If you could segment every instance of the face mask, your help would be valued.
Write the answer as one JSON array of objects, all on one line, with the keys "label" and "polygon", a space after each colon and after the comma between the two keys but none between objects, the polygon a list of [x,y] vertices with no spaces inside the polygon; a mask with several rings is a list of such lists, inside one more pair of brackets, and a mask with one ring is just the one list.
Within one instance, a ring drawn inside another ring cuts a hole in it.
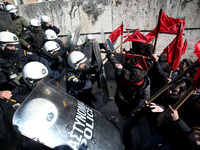
[{"label": "face mask", "polygon": [[18,50],[12,50],[5,48],[5,52],[9,55],[14,56],[18,54]]},{"label": "face mask", "polygon": [[12,46],[14,45],[9,45],[9,44],[5,47],[4,51],[6,55],[7,53],[7,56],[16,56],[18,53],[19,48],[15,46],[15,50],[10,50],[12,49],[7,48],[7,46]]},{"label": "face mask", "polygon": [[18,17],[18,13],[11,13],[11,15],[12,19],[16,19]]},{"label": "face mask", "polygon": [[56,58],[59,63],[63,62],[63,58],[58,54],[60,53],[55,53],[57,54],[53,55],[53,58]]},{"label": "face mask", "polygon": [[33,27],[33,30],[32,31],[36,33],[39,33],[41,29],[39,28],[41,27]]}]

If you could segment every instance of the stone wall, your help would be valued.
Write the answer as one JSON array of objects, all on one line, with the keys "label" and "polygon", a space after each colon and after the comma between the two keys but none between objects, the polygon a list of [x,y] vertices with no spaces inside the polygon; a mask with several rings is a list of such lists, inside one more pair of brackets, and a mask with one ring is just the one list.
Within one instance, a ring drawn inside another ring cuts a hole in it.
[{"label": "stone wall", "polygon": [[[156,26],[160,9],[162,8],[165,13],[169,16],[175,18],[186,19],[186,28],[200,28],[200,23],[199,19],[200,13],[200,0],[133,0],[68,0],[56,0],[56,1],[36,3],[34,4],[26,4],[18,6],[20,15],[22,15],[25,19],[29,20],[33,18],[38,19],[43,15],[48,15],[52,20],[53,24],[61,29],[60,35],[68,35],[76,29],[76,27],[80,25],[82,28],[81,33],[98,33],[103,30],[105,32],[111,32],[119,26],[120,26],[123,20],[125,29],[128,28],[137,28],[151,30]],[[200,30],[184,30],[184,40],[187,39],[188,41],[188,46],[185,57],[191,57],[194,61],[196,58],[193,54],[194,46],[200,39]],[[157,48],[156,53],[160,54],[159,53],[173,40],[174,36],[173,35],[161,34],[157,42]],[[101,35],[95,34],[96,37],[99,42],[102,42]],[[112,47],[117,47],[120,43],[119,39]],[[67,44],[68,36],[61,38]],[[124,47],[128,49],[130,44],[126,43],[125,42]],[[80,37],[84,43],[85,35]],[[147,32],[143,32],[143,34],[147,34]],[[105,35],[108,37],[109,33]]]}]

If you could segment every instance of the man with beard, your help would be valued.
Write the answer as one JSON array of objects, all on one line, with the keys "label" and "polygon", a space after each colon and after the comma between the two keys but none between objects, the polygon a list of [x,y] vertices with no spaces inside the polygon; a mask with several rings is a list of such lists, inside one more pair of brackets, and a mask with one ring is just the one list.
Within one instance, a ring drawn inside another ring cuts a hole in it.
[{"label": "man with beard", "polygon": [[27,21],[21,16],[18,15],[18,11],[16,7],[12,5],[8,5],[5,7],[5,11],[9,12],[11,16],[13,23],[14,26],[16,31],[17,36],[21,34],[22,30],[23,32],[25,27],[27,29],[29,25]]},{"label": "man with beard", "polygon": [[41,50],[42,47],[44,43],[44,32],[41,28],[41,23],[36,19],[31,19],[29,22],[29,27],[30,29],[25,31],[20,34],[19,39],[20,43],[22,47],[22,48],[26,49],[31,52],[35,52],[36,54],[40,55],[42,51]]}]

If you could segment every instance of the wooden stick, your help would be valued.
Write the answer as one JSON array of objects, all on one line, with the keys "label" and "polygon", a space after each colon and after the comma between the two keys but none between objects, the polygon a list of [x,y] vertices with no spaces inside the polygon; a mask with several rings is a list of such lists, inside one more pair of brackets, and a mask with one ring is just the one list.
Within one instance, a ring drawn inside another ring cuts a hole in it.
[{"label": "wooden stick", "polygon": [[[124,44],[124,42],[122,43],[116,48],[111,52],[114,52]],[[105,61],[103,60],[108,59],[106,57],[101,61]]]},{"label": "wooden stick", "polygon": [[155,55],[157,41],[160,28],[160,22],[162,11],[162,9],[160,9],[158,21],[157,26],[157,32],[156,30],[155,40],[153,52]]},{"label": "wooden stick", "polygon": [[[121,36],[121,42],[122,46],[120,48],[122,54],[123,48],[123,43],[122,45],[123,41],[123,33]],[[121,64],[123,60],[123,56],[121,56]],[[123,26],[123,22],[122,20],[122,24]]]},{"label": "wooden stick", "polygon": [[192,95],[195,90],[195,87],[194,86],[190,86],[183,96],[174,104],[172,108],[175,110],[177,110],[188,98],[189,97]]},{"label": "wooden stick", "polygon": [[174,70],[171,70],[169,75],[169,79],[171,79],[171,78],[173,71]]},{"label": "wooden stick", "polygon": [[[121,53],[111,52],[111,54],[123,56],[127,54],[124,53]],[[144,59],[150,58],[142,55],[138,55],[137,57],[142,57]],[[103,53],[107,53],[108,52],[102,51],[99,52]]]}]

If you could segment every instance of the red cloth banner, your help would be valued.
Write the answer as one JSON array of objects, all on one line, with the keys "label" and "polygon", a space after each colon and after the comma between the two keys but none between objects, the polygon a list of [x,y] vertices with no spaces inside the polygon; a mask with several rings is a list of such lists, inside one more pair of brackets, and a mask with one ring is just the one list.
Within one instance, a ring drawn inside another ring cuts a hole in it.
[{"label": "red cloth banner", "polygon": [[124,43],[128,41],[135,41],[145,43],[147,43],[148,39],[145,35],[141,33],[137,30],[135,30],[135,32],[127,38],[124,42]]},{"label": "red cloth banner", "polygon": [[120,26],[112,32],[109,36],[111,42],[113,43],[117,40],[120,35],[123,35],[124,28],[124,24],[123,24]]},{"label": "red cloth banner", "polygon": [[196,45],[194,47],[194,53],[198,58],[199,62],[200,60],[200,41],[198,41]]},{"label": "red cloth banner", "polygon": [[[185,27],[186,21],[182,19],[175,19],[171,17],[169,17],[163,12],[161,13],[160,24],[160,28],[159,33],[164,33],[177,34],[179,31],[179,25],[182,24],[182,29],[181,27],[180,33],[182,33],[183,32]],[[146,43],[150,43],[153,40],[155,35],[156,35],[156,32],[151,32],[146,35],[149,39],[150,40]],[[154,31],[158,30],[157,29],[157,27],[152,30]]]}]

